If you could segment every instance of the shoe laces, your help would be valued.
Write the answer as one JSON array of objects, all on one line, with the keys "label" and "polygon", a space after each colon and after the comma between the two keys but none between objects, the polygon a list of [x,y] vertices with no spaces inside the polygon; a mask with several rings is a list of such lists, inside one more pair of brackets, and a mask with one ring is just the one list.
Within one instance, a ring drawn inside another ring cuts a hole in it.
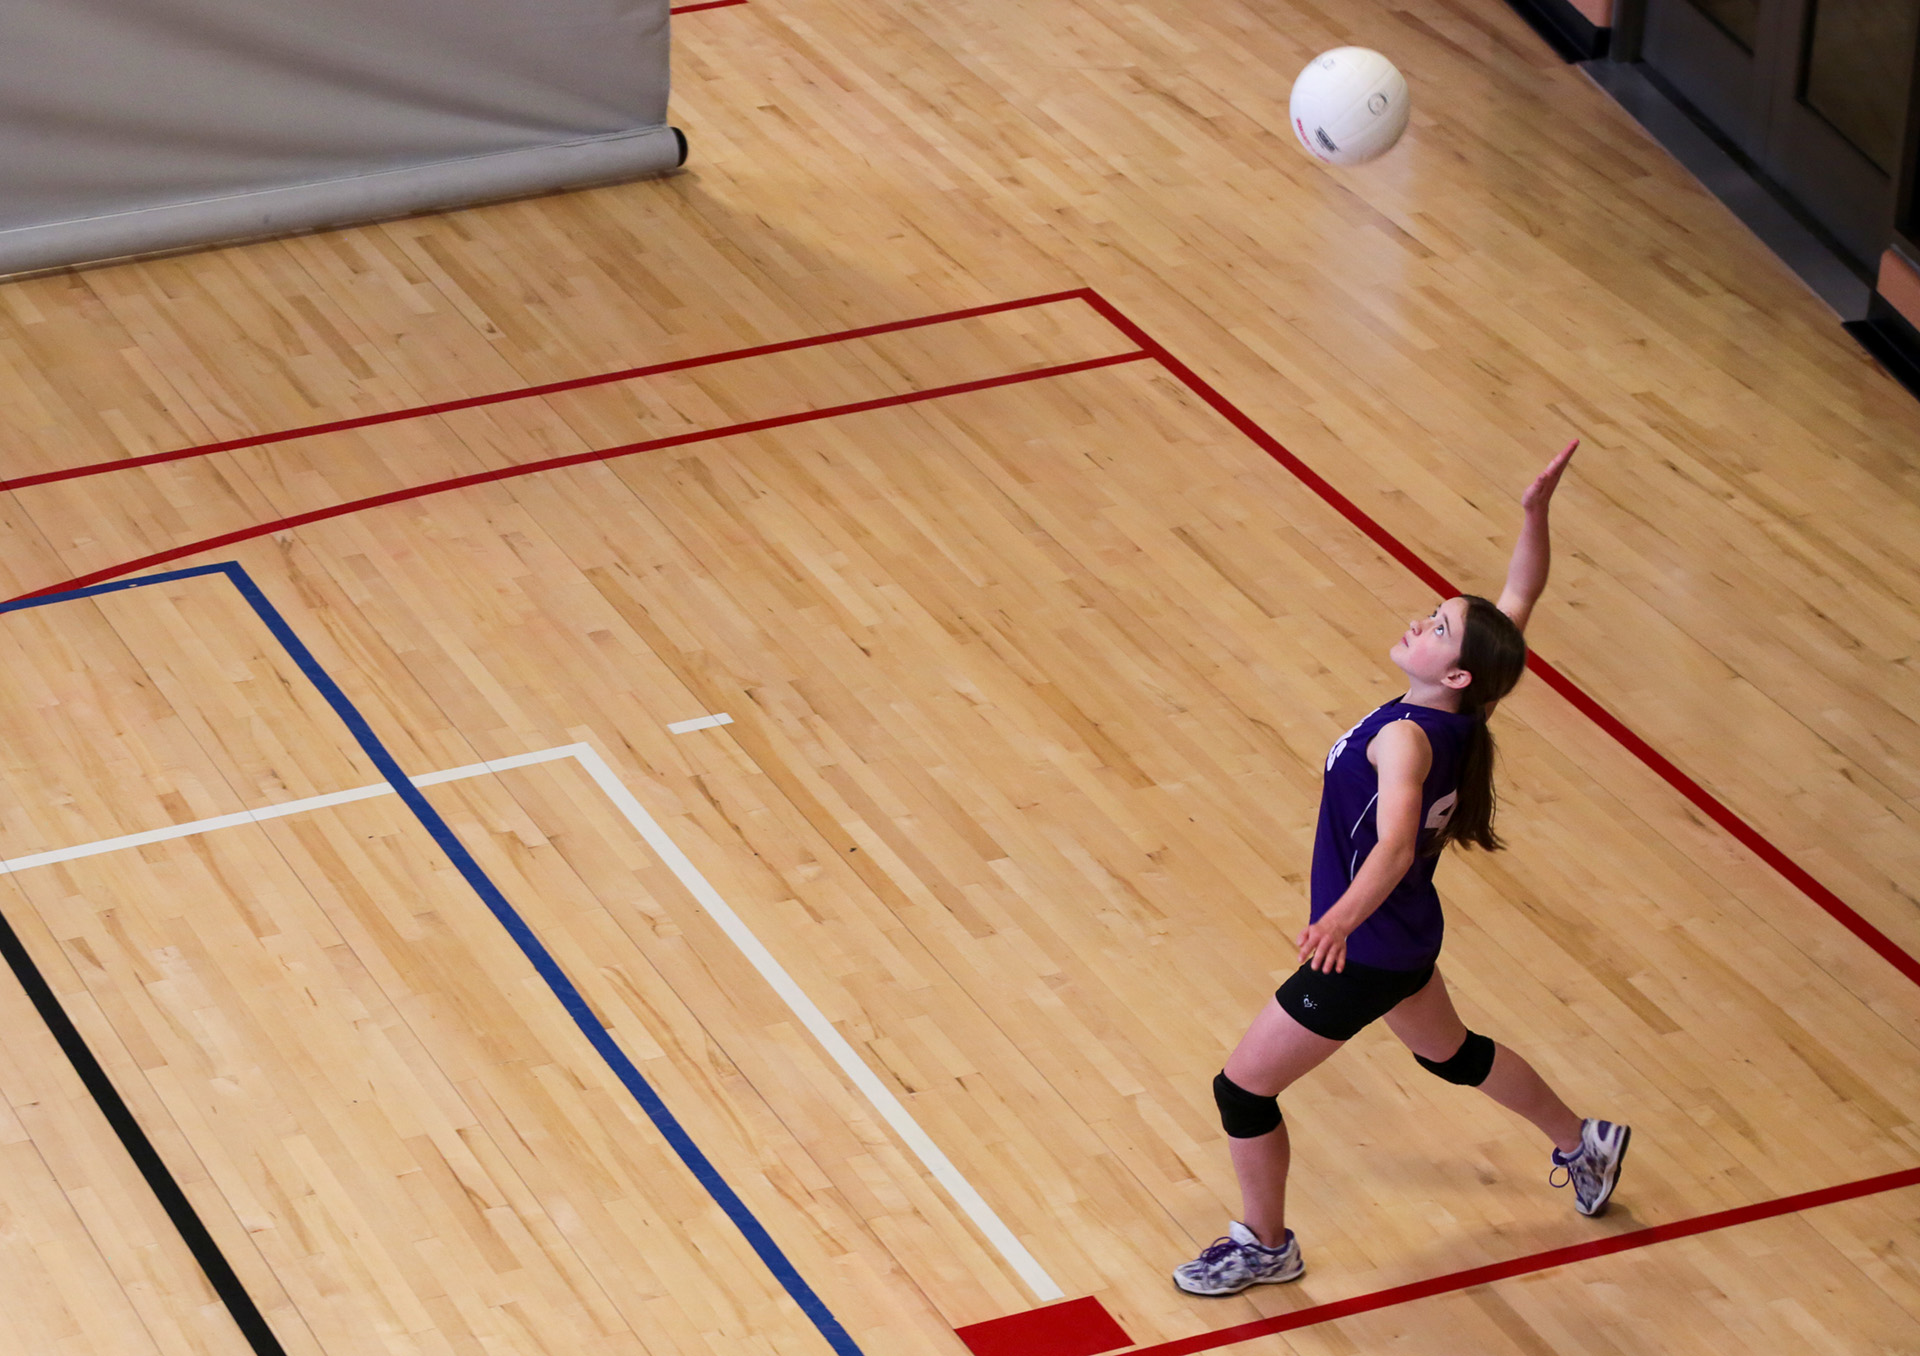
[{"label": "shoe laces", "polygon": [[1584,1143],[1582,1148],[1569,1155],[1563,1155],[1561,1151],[1554,1149],[1552,1156],[1552,1164],[1548,1178],[1550,1186],[1556,1189],[1562,1188],[1574,1183],[1585,1154]]},{"label": "shoe laces", "polygon": [[1217,1239],[1202,1251],[1198,1259],[1202,1264],[1214,1265],[1239,1252],[1243,1246],[1229,1236],[1224,1236]]}]

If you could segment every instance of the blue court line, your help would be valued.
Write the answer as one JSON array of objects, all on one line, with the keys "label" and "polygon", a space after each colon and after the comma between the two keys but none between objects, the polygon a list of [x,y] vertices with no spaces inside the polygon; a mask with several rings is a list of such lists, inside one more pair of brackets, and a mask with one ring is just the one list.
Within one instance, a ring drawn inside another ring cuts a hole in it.
[{"label": "blue court line", "polygon": [[859,1348],[743,1202],[706,1157],[586,1003],[578,989],[379,740],[365,720],[238,562],[221,562],[161,574],[136,577],[66,592],[0,604],[0,614],[155,584],[211,575],[225,575],[352,733],[357,742],[516,943],[578,1026],[706,1191],[724,1211],[771,1272],[839,1356],[863,1356]]}]

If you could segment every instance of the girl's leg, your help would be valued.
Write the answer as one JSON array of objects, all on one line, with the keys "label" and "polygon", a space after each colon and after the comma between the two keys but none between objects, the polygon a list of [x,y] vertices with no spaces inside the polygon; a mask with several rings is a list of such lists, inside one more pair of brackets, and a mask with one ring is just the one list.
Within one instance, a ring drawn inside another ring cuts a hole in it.
[{"label": "girl's leg", "polygon": [[[1338,1050],[1343,1043],[1311,1033],[1270,999],[1226,1062],[1226,1077],[1248,1092],[1264,1097],[1276,1095]],[[1290,1158],[1288,1131],[1284,1121],[1275,1130],[1256,1137],[1230,1139],[1232,1160],[1243,1197],[1242,1221],[1267,1247],[1281,1247],[1285,1240],[1285,1190]]]},{"label": "girl's leg", "polygon": [[[1532,1122],[1564,1153],[1570,1154],[1580,1148],[1582,1123],[1524,1058],[1497,1042],[1491,1072],[1479,1088],[1494,1100]],[[1437,969],[1427,985],[1392,1009],[1385,1018],[1390,1029],[1414,1054],[1438,1063],[1449,1059],[1459,1051],[1468,1034],[1451,1001],[1443,978]]]}]

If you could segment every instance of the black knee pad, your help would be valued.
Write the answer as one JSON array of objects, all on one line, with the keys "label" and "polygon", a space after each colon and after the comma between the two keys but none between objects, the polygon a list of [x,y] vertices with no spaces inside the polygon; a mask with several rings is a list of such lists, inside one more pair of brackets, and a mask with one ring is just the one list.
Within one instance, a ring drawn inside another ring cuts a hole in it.
[{"label": "black knee pad", "polygon": [[1446,1061],[1437,1062],[1415,1055],[1416,1062],[1423,1068],[1448,1082],[1458,1085],[1476,1087],[1482,1084],[1490,1074],[1496,1051],[1495,1043],[1489,1037],[1469,1031],[1458,1051]]},{"label": "black knee pad", "polygon": [[1223,1128],[1230,1137],[1244,1139],[1261,1136],[1277,1128],[1283,1119],[1275,1096],[1262,1097],[1240,1087],[1221,1072],[1213,1081],[1214,1096],[1221,1115]]}]

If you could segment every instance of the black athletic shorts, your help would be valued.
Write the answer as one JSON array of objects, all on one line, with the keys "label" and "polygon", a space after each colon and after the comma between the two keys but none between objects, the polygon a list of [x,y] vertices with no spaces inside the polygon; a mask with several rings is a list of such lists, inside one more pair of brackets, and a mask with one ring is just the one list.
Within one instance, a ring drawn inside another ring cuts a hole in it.
[{"label": "black athletic shorts", "polygon": [[1319,972],[1304,964],[1275,992],[1280,1008],[1309,1030],[1329,1040],[1345,1041],[1423,988],[1435,973],[1433,963],[1417,970],[1385,969],[1348,962],[1342,972]]}]

